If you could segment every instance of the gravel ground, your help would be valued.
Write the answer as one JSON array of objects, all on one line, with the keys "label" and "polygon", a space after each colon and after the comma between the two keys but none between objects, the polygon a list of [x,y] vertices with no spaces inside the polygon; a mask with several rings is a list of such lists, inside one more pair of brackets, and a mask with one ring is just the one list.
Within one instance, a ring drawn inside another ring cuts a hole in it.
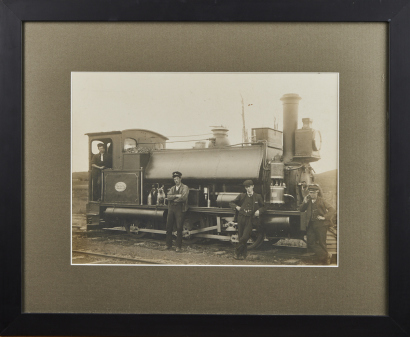
[{"label": "gravel ground", "polygon": [[[153,237],[143,238],[137,238],[124,232],[99,230],[85,231],[85,219],[84,215],[73,214],[73,223],[72,248],[73,249],[72,264],[151,264],[186,265],[243,265],[250,266],[261,265],[304,266],[313,265],[317,263],[313,257],[305,255],[305,249],[298,247],[278,247],[269,242],[264,242],[258,250],[248,251],[249,255],[246,260],[237,260],[233,259],[234,246],[229,242],[225,242],[214,240],[204,240],[191,245],[183,244],[182,253],[176,253],[175,250],[161,251],[165,246],[165,236],[157,234]],[[111,257],[84,254],[76,251],[80,251],[106,255]],[[112,256],[122,257],[128,259],[117,259]],[[289,242],[298,246],[299,242]]]}]

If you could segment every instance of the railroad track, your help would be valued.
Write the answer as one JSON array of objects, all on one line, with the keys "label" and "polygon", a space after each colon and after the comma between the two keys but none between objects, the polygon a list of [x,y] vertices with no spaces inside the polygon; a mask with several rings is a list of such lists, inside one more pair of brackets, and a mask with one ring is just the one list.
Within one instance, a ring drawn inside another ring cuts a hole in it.
[{"label": "railroad track", "polygon": [[[142,263],[143,264],[147,263],[148,264],[166,264],[167,262],[168,261],[161,260],[147,259],[135,258],[125,257],[114,255],[105,254],[86,251],[78,250],[72,250],[72,253],[77,253],[87,255],[95,256],[113,259],[124,260],[125,260]],[[105,260],[101,261],[97,261],[93,263],[100,263],[104,261]]]}]

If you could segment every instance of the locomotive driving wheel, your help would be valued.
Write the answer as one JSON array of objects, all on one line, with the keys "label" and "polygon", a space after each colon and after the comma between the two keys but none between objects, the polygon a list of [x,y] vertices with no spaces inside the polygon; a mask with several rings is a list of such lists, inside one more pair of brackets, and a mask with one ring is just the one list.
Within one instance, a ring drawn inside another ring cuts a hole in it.
[{"label": "locomotive driving wheel", "polygon": [[153,233],[143,232],[139,231],[139,229],[144,228],[150,229],[154,227],[153,226],[151,222],[149,222],[143,223],[137,220],[133,221],[129,221],[124,223],[124,226],[127,233],[135,238],[142,238],[148,236],[148,234],[152,234]]},{"label": "locomotive driving wheel", "polygon": [[200,227],[200,221],[195,222],[187,216],[184,221],[182,234],[183,242],[187,244],[193,244],[199,241],[200,241],[201,238],[195,236],[190,234],[190,231],[201,228]]}]

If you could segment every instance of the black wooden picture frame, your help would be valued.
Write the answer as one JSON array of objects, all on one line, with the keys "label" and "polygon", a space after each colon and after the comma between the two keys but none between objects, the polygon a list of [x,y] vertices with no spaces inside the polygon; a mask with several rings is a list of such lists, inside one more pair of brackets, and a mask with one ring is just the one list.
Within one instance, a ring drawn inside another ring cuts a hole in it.
[{"label": "black wooden picture frame", "polygon": [[[5,335],[115,335],[162,336],[250,336],[280,335],[286,336],[410,336],[410,263],[410,246],[408,242],[410,235],[410,162],[407,148],[410,143],[410,38],[410,0],[383,1],[375,0],[350,1],[336,0],[283,0],[275,1],[227,0],[169,1],[131,0],[0,0],[0,147],[2,162],[0,166],[1,187],[0,260],[0,334]],[[22,314],[22,222],[23,178],[23,112],[22,29],[23,23],[32,21],[201,21],[318,22],[388,22],[389,30],[389,181],[389,311],[388,316],[267,316],[179,315],[116,315],[94,314]]]}]

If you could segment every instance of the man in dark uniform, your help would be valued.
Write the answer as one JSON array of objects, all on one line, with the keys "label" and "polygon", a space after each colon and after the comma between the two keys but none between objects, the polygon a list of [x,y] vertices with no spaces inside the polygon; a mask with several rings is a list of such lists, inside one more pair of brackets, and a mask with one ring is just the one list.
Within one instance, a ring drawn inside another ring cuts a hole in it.
[{"label": "man in dark uniform", "polygon": [[188,200],[189,190],[188,186],[182,184],[182,173],[177,171],[176,171],[171,174],[176,185],[172,187],[167,195],[168,205],[168,212],[166,228],[166,246],[165,250],[168,250],[172,248],[172,234],[174,223],[176,223],[177,229],[176,252],[180,252],[182,244],[182,232],[185,215],[188,208]]},{"label": "man in dark uniform", "polygon": [[239,241],[235,249],[234,258],[237,259],[246,259],[247,255],[247,242],[251,235],[253,224],[257,225],[259,222],[259,216],[266,210],[262,196],[254,192],[254,185],[252,180],[246,180],[243,184],[247,192],[239,194],[230,204],[231,208],[238,212],[238,239]]},{"label": "man in dark uniform", "polygon": [[103,169],[110,168],[112,167],[112,159],[110,155],[105,153],[105,146],[102,142],[97,145],[99,152],[98,154],[93,155],[91,163],[92,169],[92,180],[93,200],[98,201],[101,196],[101,173]]},{"label": "man in dark uniform", "polygon": [[328,227],[331,225],[331,220],[335,213],[335,209],[325,200],[319,195],[320,188],[318,184],[313,184],[308,187],[309,194],[304,199],[300,208],[300,212],[307,211],[307,218],[309,222],[307,229],[307,247],[314,252],[316,257],[323,263],[329,265],[331,262],[332,255],[327,251],[326,240]]}]

